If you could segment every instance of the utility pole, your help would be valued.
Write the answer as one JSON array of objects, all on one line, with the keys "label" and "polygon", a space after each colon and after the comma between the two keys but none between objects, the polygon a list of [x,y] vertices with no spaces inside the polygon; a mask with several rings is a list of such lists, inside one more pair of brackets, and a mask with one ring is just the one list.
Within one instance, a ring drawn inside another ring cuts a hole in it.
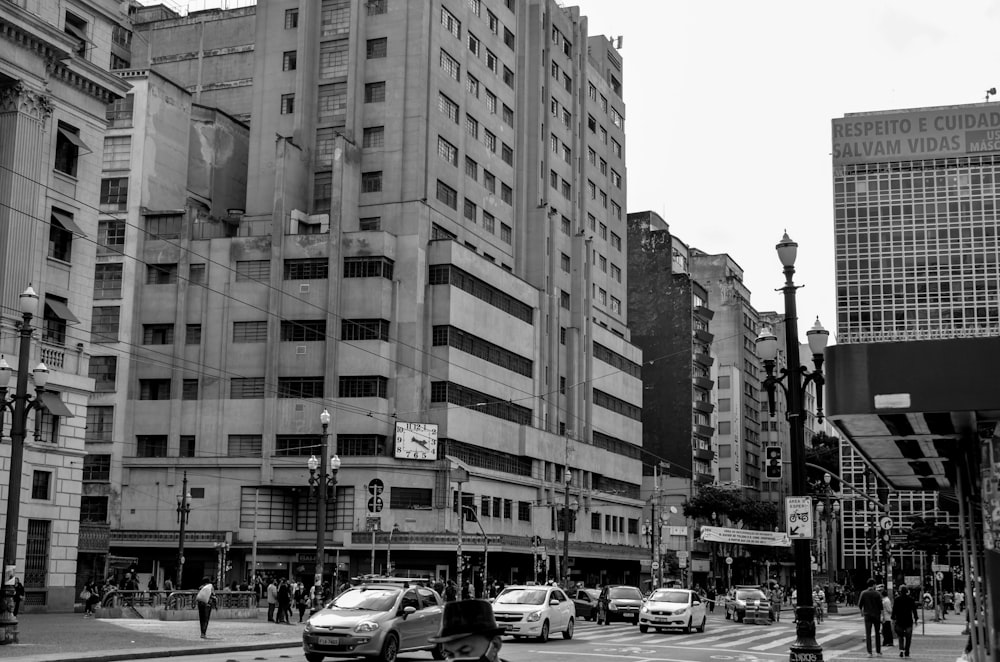
[{"label": "utility pole", "polygon": [[184,555],[185,529],[189,518],[191,507],[189,501],[191,497],[188,491],[187,484],[187,473],[185,470],[183,474],[182,490],[181,494],[178,498],[178,505],[177,509],[179,528],[178,560],[176,577],[175,590],[181,590],[182,586],[183,568],[185,560]]}]

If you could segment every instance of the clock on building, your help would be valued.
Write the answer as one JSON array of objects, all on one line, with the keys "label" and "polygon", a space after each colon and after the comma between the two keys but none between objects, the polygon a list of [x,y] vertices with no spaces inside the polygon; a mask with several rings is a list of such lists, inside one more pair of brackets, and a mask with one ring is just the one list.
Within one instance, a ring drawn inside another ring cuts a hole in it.
[{"label": "clock on building", "polygon": [[434,424],[397,422],[395,429],[395,448],[394,457],[402,459],[429,460],[438,460],[438,426]]}]

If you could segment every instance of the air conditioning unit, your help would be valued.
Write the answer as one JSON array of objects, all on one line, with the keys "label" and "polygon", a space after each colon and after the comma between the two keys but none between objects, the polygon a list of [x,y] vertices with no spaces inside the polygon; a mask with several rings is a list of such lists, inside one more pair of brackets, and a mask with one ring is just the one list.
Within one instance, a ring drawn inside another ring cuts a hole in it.
[{"label": "air conditioning unit", "polygon": [[307,350],[306,346],[302,345],[298,345],[300,346],[296,346],[296,355],[305,355],[307,354]]}]

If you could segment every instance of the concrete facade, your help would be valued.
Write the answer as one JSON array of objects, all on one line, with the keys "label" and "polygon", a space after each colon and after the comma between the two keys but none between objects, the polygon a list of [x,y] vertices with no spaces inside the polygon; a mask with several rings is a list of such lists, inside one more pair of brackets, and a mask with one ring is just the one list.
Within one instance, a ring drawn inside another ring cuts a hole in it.
[{"label": "concrete facade", "polygon": [[[327,575],[335,563],[343,576],[385,570],[389,544],[397,573],[455,574],[459,491],[490,537],[489,574],[507,582],[535,578],[535,565],[556,576],[569,491],[573,580],[637,582],[641,546],[641,350],[630,342],[626,316],[624,118],[621,57],[606,38],[589,36],[586,18],[547,0],[422,3],[275,0],[256,7],[247,198],[231,236],[200,236],[190,218],[181,226],[179,246],[148,236],[138,248],[143,261],[180,274],[174,281],[138,277],[135,302],[137,323],[174,329],[170,347],[141,347],[130,367],[120,517],[112,522],[112,554],[142,558],[141,572],[173,573],[177,554],[176,496],[186,470],[193,504],[185,546],[185,583],[217,570],[219,543],[231,544],[232,580],[257,572],[311,579],[315,562],[316,502],[309,495],[307,459],[324,451],[320,411],[330,410],[329,449],[343,460],[327,524]],[[396,436],[398,423],[437,425],[437,452],[428,460],[408,458]],[[483,564],[478,526],[465,524],[465,552],[478,573]],[[144,27],[161,44],[170,43],[170,29],[189,30],[173,19]],[[205,264],[202,287],[182,278],[198,262]],[[181,77],[184,89],[213,81]],[[532,556],[534,537],[543,539],[544,555]],[[380,496],[368,491],[376,477],[386,488]],[[468,469],[468,481],[454,482],[457,467]],[[197,345],[185,335],[199,323]]]}]

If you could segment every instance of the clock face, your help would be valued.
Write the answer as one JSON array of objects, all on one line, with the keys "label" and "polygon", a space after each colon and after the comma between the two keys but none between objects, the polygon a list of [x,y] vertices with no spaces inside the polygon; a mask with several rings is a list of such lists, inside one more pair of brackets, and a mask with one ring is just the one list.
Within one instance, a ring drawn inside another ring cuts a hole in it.
[{"label": "clock face", "polygon": [[438,458],[437,448],[438,444],[436,424],[407,423],[397,422],[395,434],[395,449],[394,456],[401,459],[424,460],[434,460]]}]

